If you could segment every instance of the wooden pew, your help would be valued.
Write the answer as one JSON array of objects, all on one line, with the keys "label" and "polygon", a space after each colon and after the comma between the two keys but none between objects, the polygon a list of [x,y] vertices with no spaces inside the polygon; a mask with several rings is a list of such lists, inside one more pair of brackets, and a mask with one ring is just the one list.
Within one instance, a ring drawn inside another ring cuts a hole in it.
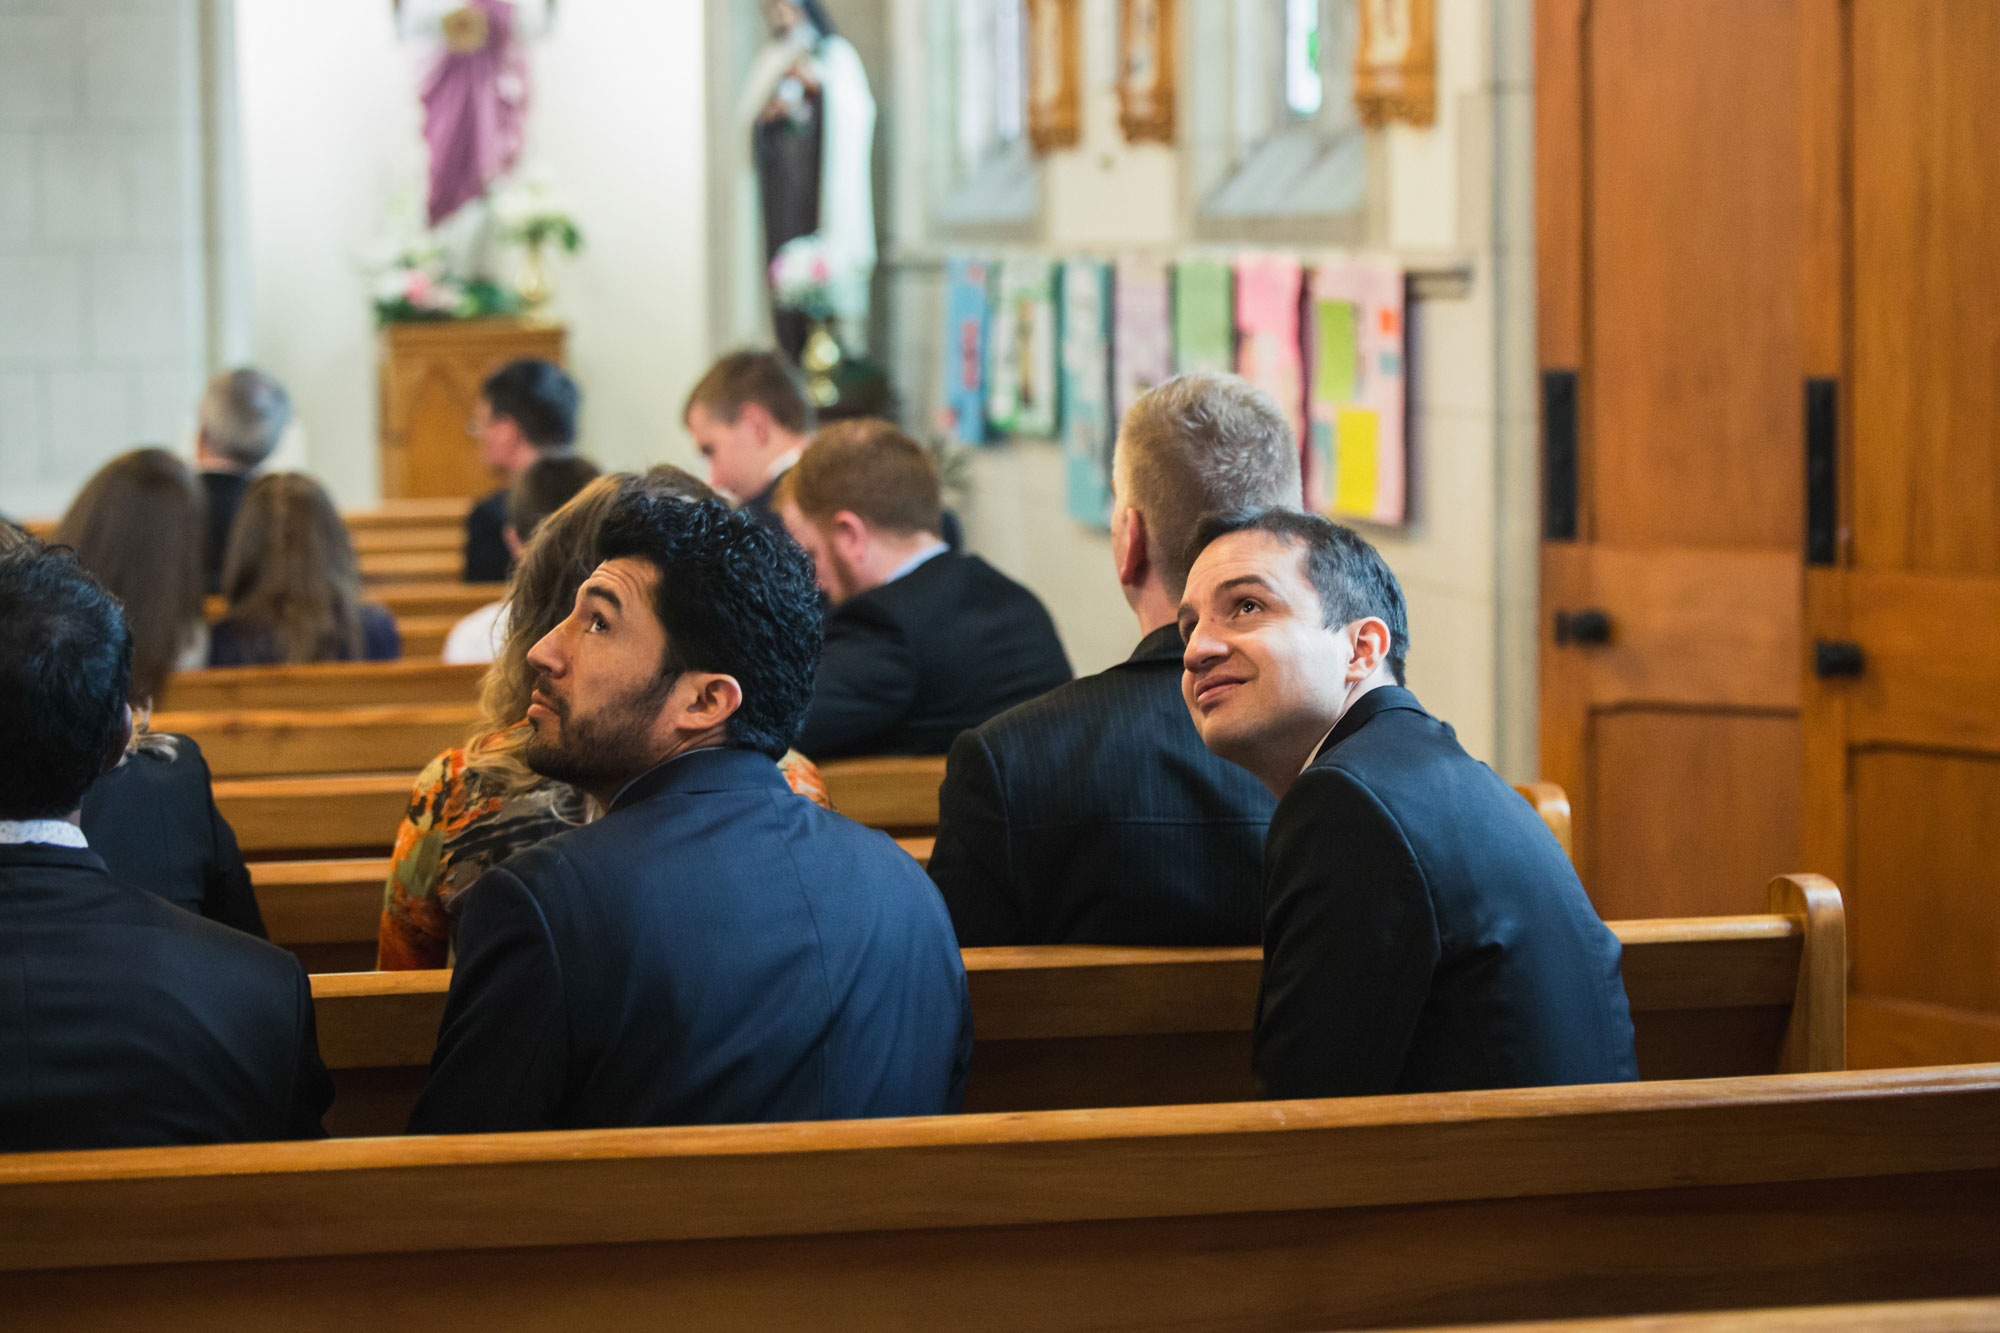
[{"label": "wooden pew", "polygon": [[[993,1112],[1232,1101],[1252,1097],[1250,1032],[1262,955],[1249,949],[1132,949],[1056,946],[964,950],[977,1040],[966,1109]],[[1771,883],[1769,915],[1611,923],[1625,948],[1624,975],[1637,1033],[1641,1076],[1659,1079],[1834,1070],[1843,1065],[1845,933],[1838,890],[1817,876],[1786,876]],[[404,1123],[434,1047],[450,976],[448,972],[321,974],[312,978],[321,1050],[340,1091],[328,1128],[338,1133],[393,1133]]]},{"label": "wooden pew", "polygon": [[154,714],[153,730],[189,735],[199,742],[215,779],[387,772],[403,774],[408,780],[443,750],[463,742],[478,724],[477,706],[469,702],[314,710],[239,709],[210,712],[174,711]]},{"label": "wooden pew", "polygon": [[[371,595],[379,598],[384,590],[379,585],[421,582],[443,583],[458,579],[463,569],[463,554],[457,549],[379,549],[356,552],[363,580],[371,586]],[[487,601],[496,600],[497,586],[487,585]]]},{"label": "wooden pew", "polygon": [[1945,1300],[1919,1300],[1840,1305],[1811,1305],[1774,1308],[1488,1324],[1462,1324],[1414,1329],[1406,1333],[1865,1333],[1992,1333],[2000,1328],[2000,1297]]},{"label": "wooden pew", "polygon": [[485,667],[477,665],[449,666],[434,662],[400,662],[392,663],[338,663],[303,666],[234,667],[183,673],[170,677],[164,706],[176,712],[213,712],[255,709],[314,710],[393,705],[464,704],[475,702]]},{"label": "wooden pew", "polygon": [[1024,1114],[18,1155],[0,1161],[0,1268],[10,1322],[26,1328],[476,1325],[864,1329],[1339,1328],[2000,1294],[2000,1066],[1972,1066],[1300,1102],[1133,1108]]},{"label": "wooden pew", "polygon": [[[310,973],[367,972],[376,964],[378,924],[390,862],[385,857],[317,860],[255,861],[250,864],[256,895],[271,940],[299,955]],[[901,838],[897,843],[922,866],[928,863],[933,840],[928,838]]]}]

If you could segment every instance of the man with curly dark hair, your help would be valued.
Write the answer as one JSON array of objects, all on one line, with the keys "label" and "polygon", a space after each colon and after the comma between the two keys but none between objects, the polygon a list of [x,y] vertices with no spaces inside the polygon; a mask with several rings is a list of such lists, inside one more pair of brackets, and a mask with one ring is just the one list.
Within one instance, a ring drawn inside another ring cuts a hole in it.
[{"label": "man with curly dark hair", "polygon": [[954,1111],[962,1101],[972,1039],[965,977],[948,915],[924,873],[887,838],[793,795],[772,761],[789,747],[810,700],[823,634],[812,563],[791,541],[723,505],[638,493],[617,502],[599,540],[600,565],[579,590],[572,614],[529,653],[537,675],[526,760],[537,772],[578,786],[606,808],[606,816],[511,857],[465,891],[456,966],[430,1079],[411,1121],[411,1132],[457,1132],[893,1116]]}]

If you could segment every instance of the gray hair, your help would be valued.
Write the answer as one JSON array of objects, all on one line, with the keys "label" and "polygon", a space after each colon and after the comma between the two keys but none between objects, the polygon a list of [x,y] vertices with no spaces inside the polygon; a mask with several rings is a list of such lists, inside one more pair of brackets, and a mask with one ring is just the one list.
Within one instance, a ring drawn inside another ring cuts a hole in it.
[{"label": "gray hair", "polygon": [[1254,508],[1299,508],[1303,497],[1299,440],[1295,429],[1269,395],[1235,374],[1194,373],[1167,380],[1139,398],[1125,416],[1116,446],[1115,467],[1122,502],[1144,514],[1151,557],[1170,596],[1181,597],[1193,559],[1188,549],[1200,519],[1206,514]]},{"label": "gray hair", "polygon": [[218,374],[208,385],[200,406],[200,427],[207,450],[247,469],[259,466],[273,451],[290,422],[292,413],[290,396],[279,380],[255,368],[243,368]]}]

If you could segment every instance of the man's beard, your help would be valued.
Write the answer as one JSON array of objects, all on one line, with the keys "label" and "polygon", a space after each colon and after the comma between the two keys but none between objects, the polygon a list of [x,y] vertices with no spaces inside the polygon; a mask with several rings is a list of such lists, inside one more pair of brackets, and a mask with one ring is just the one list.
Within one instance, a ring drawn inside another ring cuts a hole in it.
[{"label": "man's beard", "polygon": [[557,721],[554,737],[547,735],[547,722],[536,726],[523,755],[527,764],[536,774],[594,793],[616,788],[654,765],[661,757],[653,753],[649,735],[678,674],[661,677],[584,716],[573,715],[567,701],[559,700],[545,678],[537,687]]}]

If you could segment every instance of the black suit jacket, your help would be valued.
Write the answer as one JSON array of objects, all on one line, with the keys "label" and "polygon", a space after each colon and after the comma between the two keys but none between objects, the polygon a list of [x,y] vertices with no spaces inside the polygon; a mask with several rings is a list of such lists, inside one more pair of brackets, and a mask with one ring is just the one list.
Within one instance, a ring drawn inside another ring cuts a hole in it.
[{"label": "black suit jacket", "polygon": [[1429,716],[1406,689],[1382,686],[1358,699],[1278,806],[1270,827],[1264,863],[1264,969],[1256,1020],[1254,1070],[1263,1096],[1290,1098],[1606,1082],[1636,1078],[1633,1030],[1620,970],[1620,944],[1598,918],[1562,849],[1530,805],[1489,769],[1466,754],[1447,725]]},{"label": "black suit jacket", "polygon": [[940,794],[940,823],[929,872],[943,894],[963,946],[1052,944],[1229,946],[1256,944],[1260,937],[1259,862],[1274,801],[1265,788],[1241,769],[1210,754],[1193,725],[1180,691],[1182,647],[1177,628],[1168,625],[1145,637],[1131,658],[1097,675],[1075,680],[961,734],[952,746]]},{"label": "black suit jacket", "polygon": [[469,512],[465,521],[465,540],[463,581],[469,583],[505,583],[510,576],[511,557],[503,535],[507,520],[508,489],[502,488],[481,499]]},{"label": "black suit jacket", "polygon": [[319,1057],[308,980],[298,961],[276,947],[192,915],[112,877],[95,852],[27,843],[0,850],[0,1116],[0,1151],[146,1146],[318,1137],[333,1088]]},{"label": "black suit jacket", "polygon": [[211,596],[220,593],[223,565],[233,520],[252,477],[246,473],[204,470],[199,474],[206,501],[206,525],[205,564],[206,590]]},{"label": "black suit jacket", "polygon": [[1034,595],[975,556],[944,552],[895,581],[848,599],[830,612],[814,697],[795,745],[815,760],[862,754],[943,754],[960,732],[1069,680],[1072,673],[1051,619]]},{"label": "black suit jacket", "polygon": [[972,1043],[967,983],[948,917],[923,871],[888,839],[792,793],[772,761],[757,752],[718,749],[695,752],[661,765],[627,786],[604,818],[520,852],[476,881],[463,895],[455,967],[430,1079],[410,1122],[416,1133],[819,1119],[945,1113],[961,1104]]},{"label": "black suit jacket", "polygon": [[89,787],[82,805],[82,827],[90,845],[117,879],[152,892],[186,910],[265,939],[267,934],[249,876],[233,833],[214,803],[209,769],[197,744],[188,737],[176,737],[174,755],[141,749]]}]

